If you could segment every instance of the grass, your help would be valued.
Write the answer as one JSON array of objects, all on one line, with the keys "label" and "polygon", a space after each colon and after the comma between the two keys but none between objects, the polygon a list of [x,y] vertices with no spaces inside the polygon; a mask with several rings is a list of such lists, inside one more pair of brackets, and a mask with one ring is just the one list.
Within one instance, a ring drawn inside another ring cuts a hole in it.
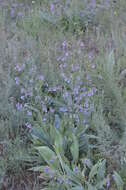
[{"label": "grass", "polygon": [[126,144],[125,140],[126,132],[126,115],[125,106],[126,102],[125,57],[125,10],[126,4],[124,0],[114,1],[96,1],[59,1],[16,1],[0,2],[0,39],[1,43],[0,52],[0,179],[1,189],[8,189],[27,190],[25,189],[44,190],[83,190],[122,190],[126,188],[126,155],[125,148]]}]

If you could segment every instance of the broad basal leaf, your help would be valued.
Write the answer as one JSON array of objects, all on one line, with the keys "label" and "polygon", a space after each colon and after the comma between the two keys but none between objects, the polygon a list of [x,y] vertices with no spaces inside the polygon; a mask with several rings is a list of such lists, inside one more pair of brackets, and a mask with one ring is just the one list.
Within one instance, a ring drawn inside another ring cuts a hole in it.
[{"label": "broad basal leaf", "polygon": [[123,190],[124,184],[122,179],[119,174],[115,171],[114,170],[113,178],[117,186],[117,189],[119,190]]},{"label": "broad basal leaf", "polygon": [[53,168],[57,169],[59,165],[59,163],[57,159],[56,155],[51,149],[46,146],[43,146],[35,148],[38,150],[40,154],[48,165],[53,167]]},{"label": "broad basal leaf", "polygon": [[70,148],[73,159],[73,161],[77,161],[79,156],[79,146],[78,141],[75,135],[73,135],[73,142]]}]

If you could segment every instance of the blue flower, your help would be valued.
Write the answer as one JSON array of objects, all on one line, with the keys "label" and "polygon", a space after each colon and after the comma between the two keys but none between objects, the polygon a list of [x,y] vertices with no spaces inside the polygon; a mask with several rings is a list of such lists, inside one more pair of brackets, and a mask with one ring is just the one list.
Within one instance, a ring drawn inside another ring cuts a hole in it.
[{"label": "blue flower", "polygon": [[54,159],[52,159],[49,161],[52,165],[54,163]]},{"label": "blue flower", "polygon": [[107,190],[110,186],[110,180],[111,179],[107,178],[106,184]]},{"label": "blue flower", "polygon": [[64,113],[68,111],[66,107],[63,107],[59,108],[59,111]]},{"label": "blue flower", "polygon": [[73,169],[74,173],[77,174],[78,174],[79,171],[77,166],[76,165]]},{"label": "blue flower", "polygon": [[10,10],[10,17],[13,19],[15,16],[15,10],[16,9],[12,8]]},{"label": "blue flower", "polygon": [[32,116],[32,112],[31,111],[27,111],[27,115],[30,116]]},{"label": "blue flower", "polygon": [[60,184],[64,183],[63,182],[63,179],[61,178],[57,178],[57,182]]},{"label": "blue flower", "polygon": [[38,80],[43,81],[44,80],[44,76],[42,75],[41,74],[38,78]]},{"label": "blue flower", "polygon": [[20,111],[21,111],[23,107],[21,103],[20,105],[19,101],[16,105],[17,110]]},{"label": "blue flower", "polygon": [[96,0],[91,0],[91,2],[90,3],[92,8],[95,8],[96,6]]},{"label": "blue flower", "polygon": [[27,123],[25,124],[28,129],[32,129],[32,125],[29,123]]},{"label": "blue flower", "polygon": [[15,77],[15,81],[18,86],[19,84],[19,78],[17,77]]},{"label": "blue flower", "polygon": [[25,98],[26,97],[22,95],[21,98],[21,100],[24,100]]},{"label": "blue flower", "polygon": [[50,9],[51,13],[54,13],[55,7],[53,3],[50,4]]},{"label": "blue flower", "polygon": [[44,169],[44,173],[47,174],[51,173],[50,172],[50,169],[47,165]]}]

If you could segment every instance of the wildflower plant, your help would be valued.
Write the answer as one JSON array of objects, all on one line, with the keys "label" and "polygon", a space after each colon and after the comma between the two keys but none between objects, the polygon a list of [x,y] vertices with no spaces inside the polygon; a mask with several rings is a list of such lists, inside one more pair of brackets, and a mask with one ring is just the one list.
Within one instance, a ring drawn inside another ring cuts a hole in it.
[{"label": "wildflower plant", "polygon": [[[123,190],[125,187],[125,166],[126,168],[125,149],[126,145],[125,140],[126,132],[125,125],[126,121],[125,100],[126,100],[125,93],[125,21],[125,1],[114,2],[110,0],[102,1],[91,0],[51,1],[38,1],[11,1],[6,6],[0,3],[5,9],[5,12],[0,12],[0,37],[1,41],[0,56],[0,153],[0,176],[3,183],[6,175],[16,175],[27,171],[39,176],[39,180],[42,181],[42,189],[49,190],[101,190],[112,189]],[[29,188],[35,190],[36,186]],[[15,185],[14,189],[19,189]],[[26,186],[21,186],[23,190]]]}]

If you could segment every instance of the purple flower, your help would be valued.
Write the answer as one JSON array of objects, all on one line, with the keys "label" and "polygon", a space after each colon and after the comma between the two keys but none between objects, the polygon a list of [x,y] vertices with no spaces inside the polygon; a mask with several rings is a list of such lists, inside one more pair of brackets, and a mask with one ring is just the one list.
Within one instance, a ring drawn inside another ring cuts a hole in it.
[{"label": "purple flower", "polygon": [[26,93],[26,96],[32,97],[33,94],[32,91],[30,91]]},{"label": "purple flower", "polygon": [[25,64],[23,63],[21,67],[22,71],[25,67]]},{"label": "purple flower", "polygon": [[44,79],[44,76],[42,75],[41,75],[37,78],[41,81],[45,80]]},{"label": "purple flower", "polygon": [[52,159],[49,161],[52,165],[54,163],[54,159]]},{"label": "purple flower", "polygon": [[88,109],[85,109],[84,111],[84,115],[85,117],[89,117],[90,114]]},{"label": "purple flower", "polygon": [[94,95],[93,91],[91,90],[90,90],[87,95],[89,96],[87,97],[90,97]]},{"label": "purple flower", "polygon": [[55,8],[55,7],[53,3],[51,3],[50,6],[50,10],[53,15]]},{"label": "purple flower", "polygon": [[47,119],[45,117],[41,120],[45,123]]},{"label": "purple flower", "polygon": [[75,96],[78,95],[79,91],[79,87],[75,87],[73,91],[73,92]]},{"label": "purple flower", "polygon": [[17,8],[18,6],[18,4],[16,3],[12,3],[12,8]]},{"label": "purple flower", "polygon": [[47,113],[47,109],[46,105],[42,105],[42,111],[45,113]]},{"label": "purple flower", "polygon": [[36,70],[36,66],[35,65],[31,67],[29,71],[29,74],[32,75]]},{"label": "purple flower", "polygon": [[54,113],[55,111],[56,110],[50,107],[50,113]]},{"label": "purple flower", "polygon": [[20,105],[19,101],[16,105],[17,110],[20,111],[21,111],[23,107],[21,103]]},{"label": "purple flower", "polygon": [[90,169],[92,166],[92,161],[91,163],[90,159],[84,159],[83,164],[89,167]]},{"label": "purple flower", "polygon": [[82,87],[84,88],[81,88],[81,91],[85,93],[87,91],[86,87]]},{"label": "purple flower", "polygon": [[15,69],[16,71],[21,72],[21,69],[18,64],[17,66],[16,64]]},{"label": "purple flower", "polygon": [[27,123],[25,124],[27,128],[31,130],[32,129],[32,125],[29,123]]},{"label": "purple flower", "polygon": [[62,57],[61,60],[63,63],[66,59],[66,57]]},{"label": "purple flower", "polygon": [[[62,69],[62,70],[66,68],[67,66],[67,64],[65,63],[60,65],[60,69]],[[63,78],[64,73],[62,73],[61,75]]]},{"label": "purple flower", "polygon": [[20,3],[20,7],[24,7],[24,3]]},{"label": "purple flower", "polygon": [[87,95],[89,96],[87,97],[90,97],[94,95],[96,93],[97,89],[94,87],[91,89],[90,90]]},{"label": "purple flower", "polygon": [[77,166],[76,165],[73,169],[73,172],[76,174],[78,174],[79,171]]},{"label": "purple flower", "polygon": [[44,169],[44,173],[47,174],[51,173],[50,172],[50,169],[47,165]]},{"label": "purple flower", "polygon": [[80,102],[83,98],[84,97],[86,97],[86,93],[84,92],[80,94],[79,98]]},{"label": "purple flower", "polygon": [[96,93],[97,92],[97,88],[95,87],[92,88],[93,93]]},{"label": "purple flower", "polygon": [[78,65],[72,65],[72,70],[70,71],[75,72],[76,72],[80,70],[80,66]]},{"label": "purple flower", "polygon": [[64,51],[66,49],[67,45],[66,41],[65,40],[62,44]]},{"label": "purple flower", "polygon": [[60,106],[59,111],[64,113],[68,111],[66,107],[61,107]]},{"label": "purple flower", "polygon": [[90,81],[91,79],[91,78],[87,73],[86,80]]},{"label": "purple flower", "polygon": [[111,179],[107,178],[106,184],[107,190],[110,186],[110,180]]},{"label": "purple flower", "polygon": [[80,47],[84,47],[84,43],[82,41],[80,44]]},{"label": "purple flower", "polygon": [[90,53],[89,51],[88,57],[90,61],[92,61],[94,57],[94,54],[92,50]]},{"label": "purple flower", "polygon": [[24,100],[25,98],[26,97],[22,95],[21,98],[21,100]]},{"label": "purple flower", "polygon": [[68,179],[65,179],[65,183],[68,185],[71,185],[72,184],[70,180],[71,179],[66,178]]},{"label": "purple flower", "polygon": [[94,65],[93,63],[91,66],[92,69],[95,69],[96,67],[95,63]]},{"label": "purple flower", "polygon": [[61,178],[57,178],[57,182],[60,184],[64,183],[63,182],[63,179]]},{"label": "purple flower", "polygon": [[23,17],[23,13],[22,12],[18,12],[17,16],[19,17],[17,18],[22,18]]},{"label": "purple flower", "polygon": [[86,120],[83,120],[83,124],[85,125],[87,123]]},{"label": "purple flower", "polygon": [[48,92],[55,92],[60,89],[57,87],[52,87],[50,88],[49,88]]},{"label": "purple flower", "polygon": [[80,113],[83,113],[84,110],[83,109],[80,105],[79,108]]},{"label": "purple flower", "polygon": [[17,65],[15,66],[15,70],[20,73],[20,72],[24,70],[25,66],[25,64],[22,64],[22,66]]},{"label": "purple flower", "polygon": [[19,78],[17,77],[15,77],[15,81],[18,86],[19,84]]},{"label": "purple flower", "polygon": [[66,91],[63,95],[64,100],[65,100],[70,96],[68,92]]},{"label": "purple flower", "polygon": [[30,116],[32,116],[32,112],[31,111],[27,111],[27,115]]},{"label": "purple flower", "polygon": [[16,9],[12,8],[10,10],[10,17],[13,19],[15,16],[15,10]]},{"label": "purple flower", "polygon": [[68,51],[67,53],[66,51],[65,56],[68,57],[69,55]]},{"label": "purple flower", "polygon": [[90,4],[92,8],[96,8],[96,0],[91,0],[90,3]]},{"label": "purple flower", "polygon": [[25,89],[23,88],[21,88],[21,94],[25,93]]},{"label": "purple flower", "polygon": [[84,107],[87,108],[89,107],[88,100],[86,100],[84,104]]}]

